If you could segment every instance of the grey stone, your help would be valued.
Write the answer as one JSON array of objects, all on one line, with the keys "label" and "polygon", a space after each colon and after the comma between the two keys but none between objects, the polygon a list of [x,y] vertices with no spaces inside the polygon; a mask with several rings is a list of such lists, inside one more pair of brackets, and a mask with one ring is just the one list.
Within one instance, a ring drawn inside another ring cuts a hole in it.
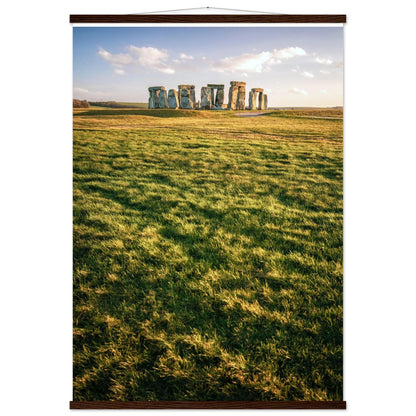
[{"label": "grey stone", "polygon": [[263,110],[264,108],[264,96],[263,92],[259,92],[258,106],[257,109],[259,110]]},{"label": "grey stone", "polygon": [[221,108],[224,102],[224,88],[219,88],[217,91],[215,102],[215,106]]},{"label": "grey stone", "polygon": [[202,87],[201,90],[201,107],[199,107],[203,110],[210,110],[212,107],[212,96],[211,94],[213,90],[209,87]]},{"label": "grey stone", "polygon": [[162,86],[159,86],[155,87],[148,87],[149,95],[148,109],[159,108],[167,108],[167,98],[165,88]]},{"label": "grey stone", "polygon": [[232,81],[230,82],[229,97],[228,108],[232,110],[235,110],[236,108],[241,109],[245,109],[245,92],[246,82]]},{"label": "grey stone", "polygon": [[160,108],[160,90],[154,90],[154,108]]},{"label": "grey stone", "polygon": [[159,108],[163,109],[168,108],[167,92],[163,89],[164,90],[160,90],[159,95]]},{"label": "grey stone", "polygon": [[211,90],[211,100],[212,108],[215,107],[221,107],[223,103],[224,99],[224,84],[207,84],[207,85]]},{"label": "grey stone", "polygon": [[229,98],[228,104],[228,108],[232,110],[235,110],[238,93],[238,87],[231,86],[229,90],[229,95],[228,100]]},{"label": "grey stone", "polygon": [[190,90],[186,88],[183,88],[179,91],[181,91],[180,102],[180,108],[183,109],[193,109],[190,97]]},{"label": "grey stone", "polygon": [[195,88],[193,85],[190,90],[190,97],[192,104],[192,108],[195,108],[196,100],[195,92]]},{"label": "grey stone", "polygon": [[249,110],[252,110],[253,108],[253,98],[254,100],[254,104],[255,102],[256,97],[255,95],[256,93],[251,90],[249,93]]},{"label": "grey stone", "polygon": [[236,109],[239,110],[244,110],[245,108],[245,86],[239,86],[238,89],[237,101],[236,105]]},{"label": "grey stone", "polygon": [[178,91],[171,89],[167,92],[164,86],[153,86],[148,88],[149,92],[148,109],[158,108],[174,108],[193,109],[197,108],[206,109],[222,109],[227,108],[231,110],[257,109],[262,110],[268,108],[267,96],[262,88],[252,88],[249,93],[249,103],[248,107],[245,106],[246,86],[246,82],[236,81],[231,81],[230,84],[228,105],[224,104],[224,84],[207,84],[207,86],[201,88],[201,102],[196,102],[195,91],[195,86],[190,84],[184,84],[178,85]]},{"label": "grey stone", "polygon": [[[263,91],[265,91],[261,88],[252,88],[249,95],[249,108],[250,110],[257,109],[264,109],[264,96]],[[258,98],[258,104],[257,101],[257,96]]]},{"label": "grey stone", "polygon": [[168,100],[169,108],[174,109],[175,109],[179,107],[178,93],[176,90],[172,89],[171,88],[168,92]]},{"label": "grey stone", "polygon": [[195,87],[194,85],[186,84],[180,84],[182,85],[178,85],[179,104],[181,109],[191,109],[195,108]]}]

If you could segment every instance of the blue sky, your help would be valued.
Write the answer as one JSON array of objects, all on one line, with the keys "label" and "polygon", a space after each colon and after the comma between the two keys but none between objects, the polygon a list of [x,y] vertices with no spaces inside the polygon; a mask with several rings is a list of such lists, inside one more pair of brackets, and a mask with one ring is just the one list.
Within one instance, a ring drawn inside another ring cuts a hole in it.
[{"label": "blue sky", "polygon": [[269,106],[335,106],[343,104],[343,27],[73,27],[73,68],[74,86],[73,97],[79,99],[148,102],[148,86],[163,85],[166,89],[177,88],[178,84],[194,84],[199,98],[201,87],[209,83],[225,84],[227,96],[230,80],[247,82],[247,89],[263,87],[268,96]]}]

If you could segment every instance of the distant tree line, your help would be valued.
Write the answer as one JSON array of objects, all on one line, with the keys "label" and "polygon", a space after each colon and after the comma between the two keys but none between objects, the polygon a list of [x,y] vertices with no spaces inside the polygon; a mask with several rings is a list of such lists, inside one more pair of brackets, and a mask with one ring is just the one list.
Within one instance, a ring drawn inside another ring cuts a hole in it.
[{"label": "distant tree line", "polygon": [[90,108],[90,105],[87,100],[82,100],[82,101],[77,99],[73,99],[73,108]]},{"label": "distant tree line", "polygon": [[114,108],[147,108],[147,103],[133,103],[123,102],[109,101],[91,102],[92,101],[89,102],[91,106],[105,107]]},{"label": "distant tree line", "polygon": [[89,103],[93,106],[105,107],[114,108],[128,108],[132,106],[130,105],[129,105],[121,103],[114,101],[104,101],[100,102],[91,102]]}]

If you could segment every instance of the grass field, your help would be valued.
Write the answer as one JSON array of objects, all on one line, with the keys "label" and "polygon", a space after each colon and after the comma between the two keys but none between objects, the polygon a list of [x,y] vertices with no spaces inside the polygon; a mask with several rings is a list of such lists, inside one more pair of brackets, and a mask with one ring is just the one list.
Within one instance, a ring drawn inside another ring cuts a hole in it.
[{"label": "grass field", "polygon": [[274,111],[263,117],[239,118],[229,111],[77,109],[74,115],[74,400],[342,400],[342,264],[343,172],[342,111]]}]

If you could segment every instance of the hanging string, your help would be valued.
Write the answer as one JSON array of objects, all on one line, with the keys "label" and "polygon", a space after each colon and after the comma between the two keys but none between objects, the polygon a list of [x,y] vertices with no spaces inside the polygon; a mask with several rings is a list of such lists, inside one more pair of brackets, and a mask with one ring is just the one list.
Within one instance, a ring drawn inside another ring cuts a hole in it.
[{"label": "hanging string", "polygon": [[161,14],[177,12],[203,10],[208,10],[206,9],[213,10],[239,12],[240,12],[252,14],[281,14],[279,13],[270,12],[262,11],[256,11],[250,10],[236,9],[226,8],[212,7],[208,6],[207,7],[187,8],[181,9],[177,9],[145,12],[135,13],[132,14]]}]

